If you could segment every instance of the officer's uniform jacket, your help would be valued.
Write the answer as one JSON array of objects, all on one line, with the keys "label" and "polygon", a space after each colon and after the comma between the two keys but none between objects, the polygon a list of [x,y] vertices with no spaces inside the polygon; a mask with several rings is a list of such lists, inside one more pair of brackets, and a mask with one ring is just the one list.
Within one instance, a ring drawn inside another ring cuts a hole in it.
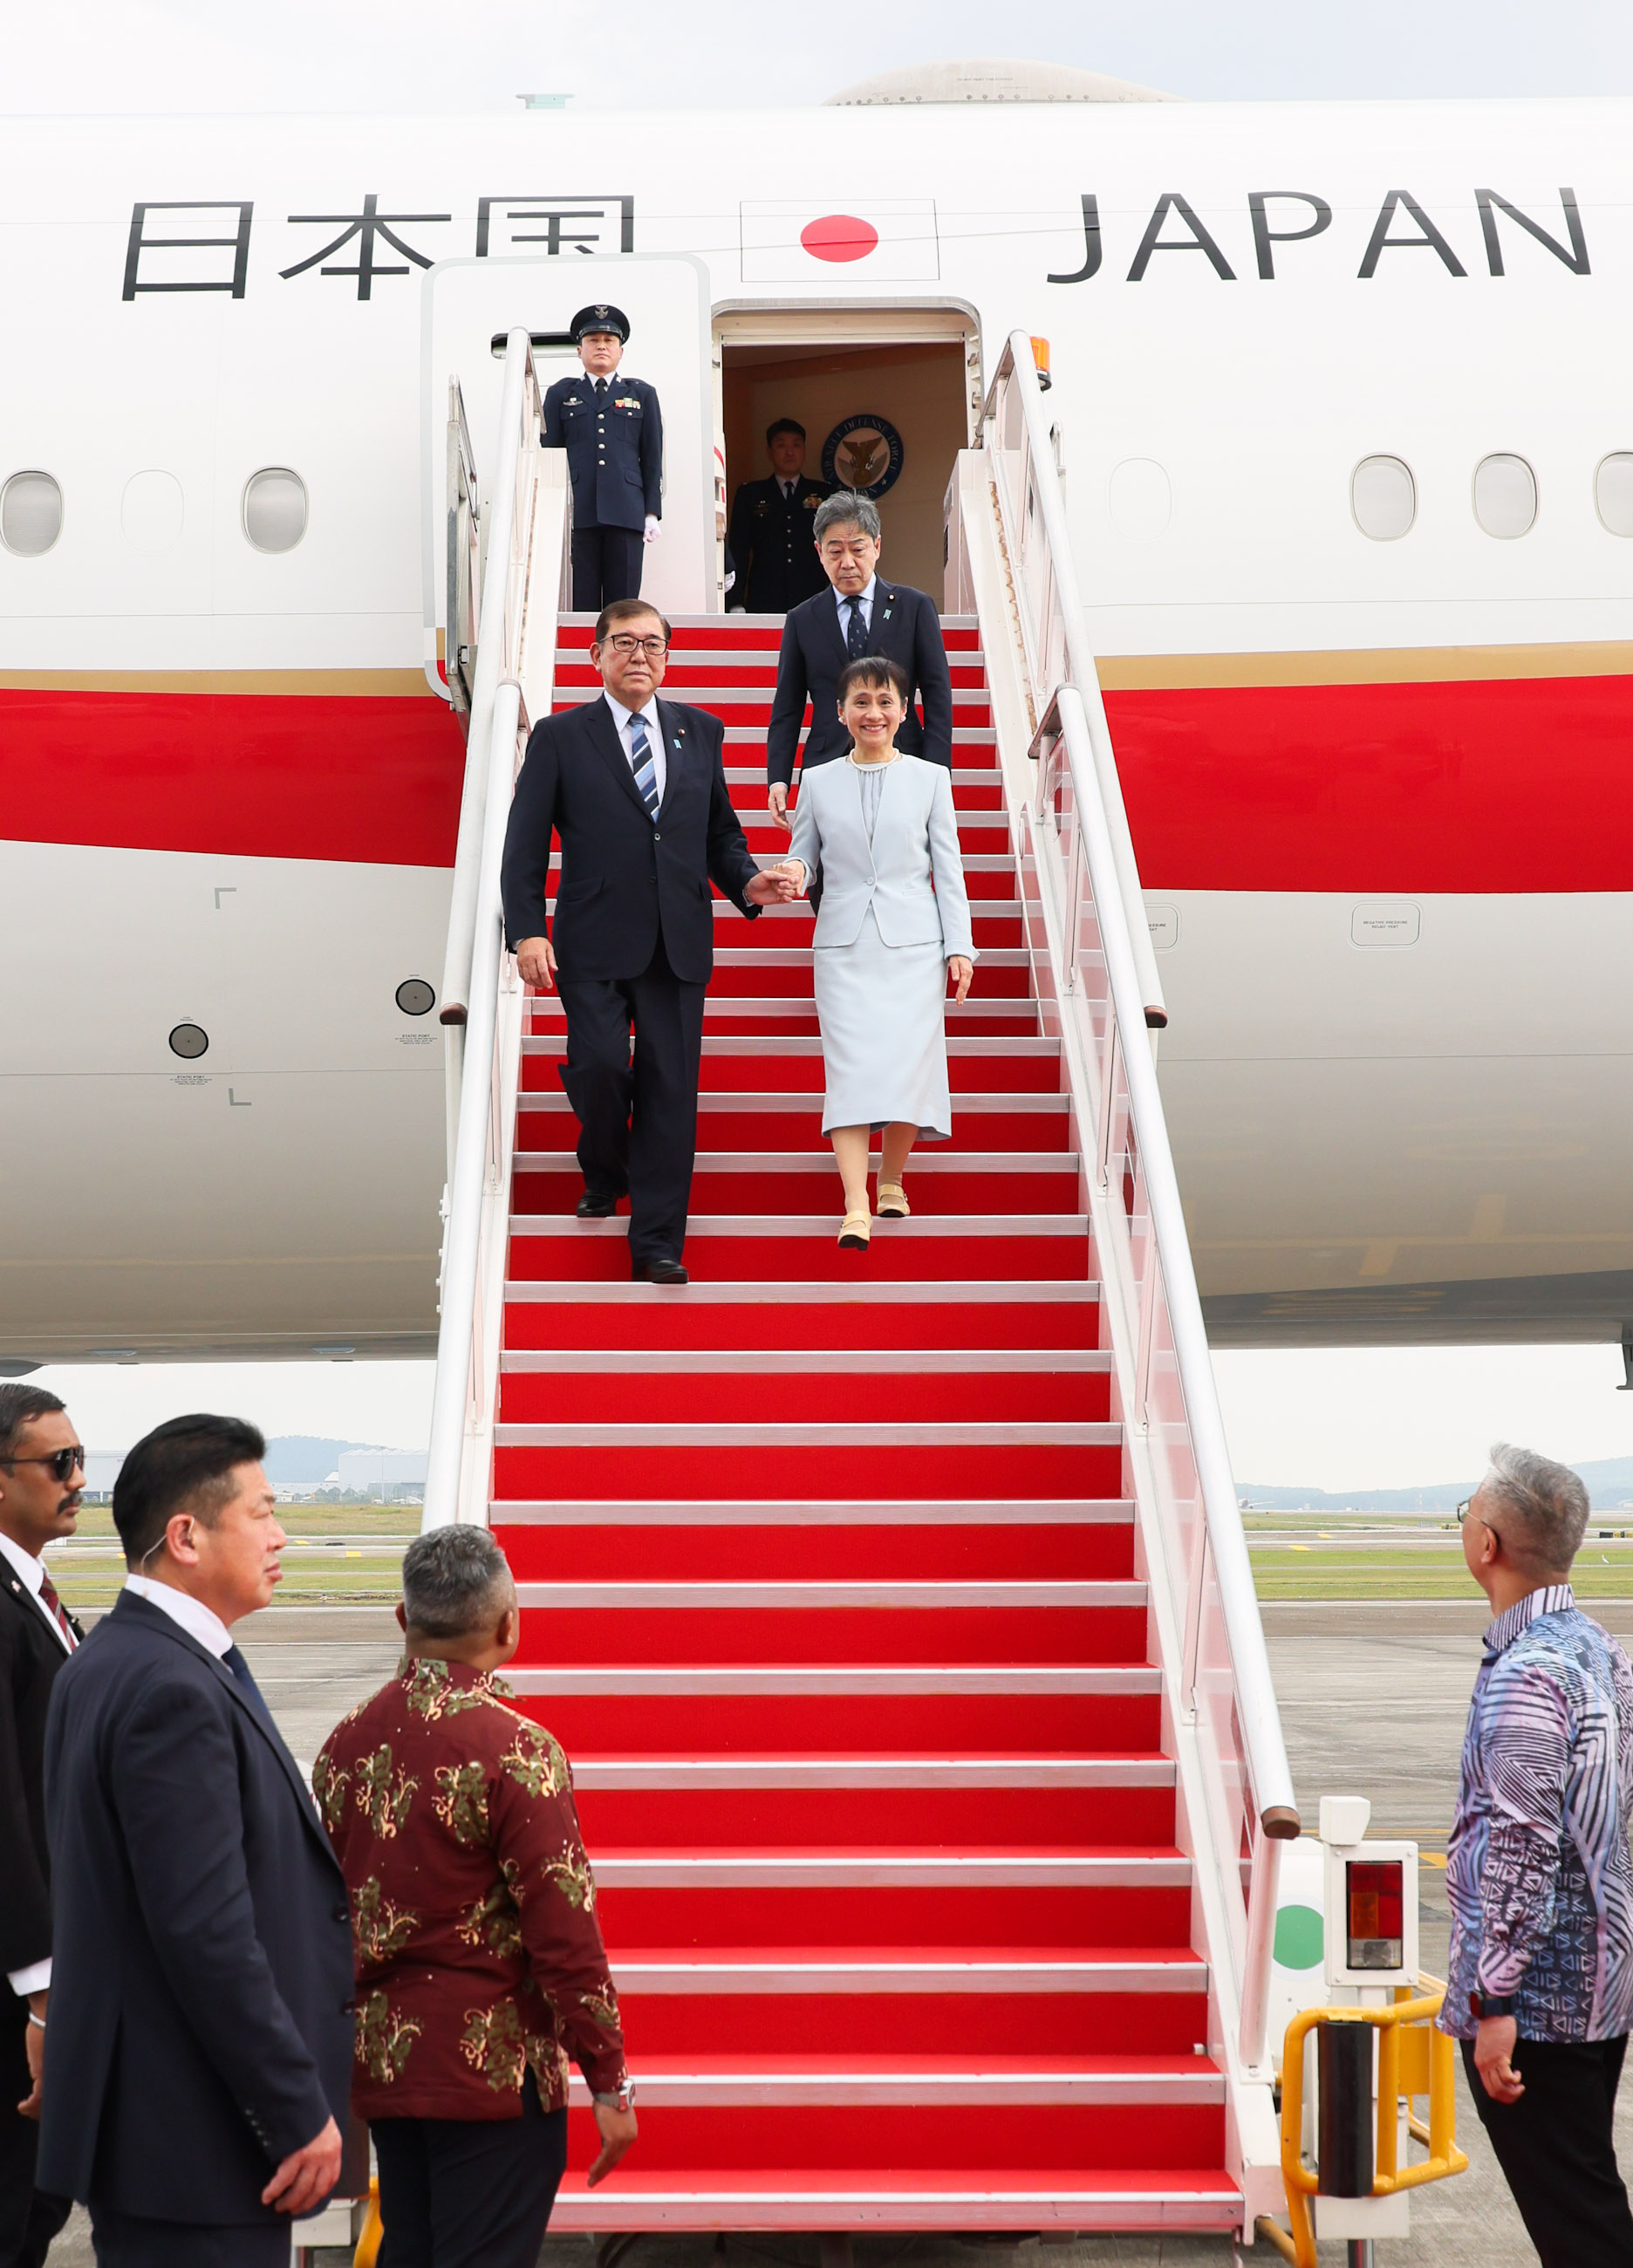
[{"label": "officer's uniform jacket", "polygon": [[658,394],[651,385],[615,371],[607,379],[605,397],[597,397],[596,380],[583,370],[553,383],[544,396],[543,447],[564,447],[568,454],[575,528],[611,527],[640,532],[647,514],[661,518],[662,428]]},{"label": "officer's uniform jacket", "polygon": [[730,548],[738,578],[731,594],[730,606],[756,613],[783,613],[828,586],[828,579],[814,545],[813,525],[818,506],[831,491],[829,485],[800,475],[791,497],[786,499],[776,477],[741,484],[735,494],[731,521]]}]

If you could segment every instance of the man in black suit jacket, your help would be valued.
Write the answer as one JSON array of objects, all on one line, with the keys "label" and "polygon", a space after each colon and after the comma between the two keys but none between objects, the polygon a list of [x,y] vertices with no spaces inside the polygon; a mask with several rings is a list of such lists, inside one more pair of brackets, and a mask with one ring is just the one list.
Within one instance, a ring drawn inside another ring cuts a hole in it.
[{"label": "man in black suit jacket", "polygon": [[[502,874],[506,935],[525,982],[542,990],[558,988],[566,1014],[568,1054],[560,1077],[582,1128],[577,1154],[586,1186],[576,1210],[582,1219],[609,1217],[626,1189],[630,1198],[629,1258],[635,1280],[685,1284],[681,1256],[694,1158],[704,994],[712,968],[713,884],[747,916],[796,894],[785,874],[760,873],[730,802],[722,761],[723,724],[704,711],[657,701],[671,637],[667,622],[647,603],[629,600],[603,609],[590,652],[603,678],[604,696],[544,719],[533,729],[510,815]],[[552,943],[546,911],[552,832],[563,846]]]},{"label": "man in black suit jacket", "polygon": [[52,1968],[48,1853],[45,1825],[43,1753],[48,1699],[57,1673],[85,1635],[58,1597],[41,1556],[46,1544],[74,1533],[84,1480],[83,1453],[60,1398],[41,1388],[0,1384],[0,1966],[8,1984],[0,2029],[0,2268],[38,2268],[69,2213],[70,2202],[35,2189],[40,2088]]},{"label": "man in black suit jacket", "polygon": [[230,1624],[271,1600],[284,1540],[261,1466],[262,1436],[242,1420],[196,1415],[164,1424],[129,1451],[114,1487],[114,1514],[130,1572],[116,1602],[58,1675],[47,1725],[46,1780],[55,1911],[55,1959],[44,2073],[40,2178],[42,2187],[89,2203],[99,2268],[288,2268],[291,2216],[315,2211],[338,2179],[352,2061],[352,1954],[345,1883],[307,1789],[231,1635]]},{"label": "man in black suit jacket", "polygon": [[773,469],[770,478],[741,483],[736,492],[732,512],[730,548],[737,578],[728,601],[732,610],[783,614],[826,588],[827,578],[813,541],[814,514],[829,491],[829,483],[807,480],[803,474],[806,446],[805,429],[791,417],[782,417],[766,429],[766,447]]},{"label": "man in black suit jacket", "polygon": [[[810,700],[813,715],[801,760],[805,767],[842,757],[850,744],[838,718],[837,680],[847,661],[866,653],[896,660],[907,674],[913,694],[896,744],[902,751],[951,767],[953,713],[950,674],[937,609],[927,593],[888,583],[876,574],[882,535],[878,512],[868,497],[842,490],[828,497],[813,517],[819,558],[831,585],[792,610],[785,619],[768,739],[769,809],[791,832],[787,808],[805,705]],[[915,703],[922,698],[922,726]]]}]

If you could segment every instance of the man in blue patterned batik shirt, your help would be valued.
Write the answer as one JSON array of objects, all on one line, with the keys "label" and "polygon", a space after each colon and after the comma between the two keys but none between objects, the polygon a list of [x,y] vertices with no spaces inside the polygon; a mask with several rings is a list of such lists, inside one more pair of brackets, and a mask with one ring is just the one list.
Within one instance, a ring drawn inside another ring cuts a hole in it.
[{"label": "man in blue patterned batik shirt", "polygon": [[1613,2110],[1633,2012],[1633,1871],[1627,1831],[1633,1792],[1633,1667],[1617,1641],[1577,1609],[1569,1575],[1589,1518],[1588,1493],[1575,1472],[1532,1453],[1497,1444],[1486,1480],[1460,1510],[1464,1558],[1494,1610],[1473,1693],[1446,1874],[1452,1919],[1449,1983],[1440,2024],[1460,2042],[1476,2108],[1544,2268],[1628,2268],[1633,2262],[1633,2220],[1613,2144]]}]

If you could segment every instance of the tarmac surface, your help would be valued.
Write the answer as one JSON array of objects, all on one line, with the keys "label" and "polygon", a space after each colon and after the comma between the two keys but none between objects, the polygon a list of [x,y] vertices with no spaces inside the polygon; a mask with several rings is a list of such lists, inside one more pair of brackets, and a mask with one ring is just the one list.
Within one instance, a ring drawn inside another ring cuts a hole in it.
[{"label": "tarmac surface", "polygon": [[[1486,1616],[1478,1602],[1274,1602],[1264,1607],[1268,1641],[1301,1814],[1313,1830],[1320,1794],[1365,1794],[1372,1800],[1372,1832],[1417,1839],[1426,1857],[1419,1870],[1422,1958],[1427,1970],[1444,1975],[1448,1920],[1442,1861],[1451,1822],[1464,1722]],[[377,1607],[307,1609],[291,1606],[255,1617],[239,1632],[256,1678],[297,1756],[308,1763],[337,1719],[389,1676],[398,1654],[390,1610]],[[1411,2238],[1378,2243],[1377,2268],[1522,2268],[1535,2259],[1464,2089],[1459,2067],[1458,2141],[1472,2160],[1468,2173],[1415,2194]],[[1037,2268],[1226,2268],[1233,2248],[1217,2238],[1104,2235],[1017,2246],[979,2240],[883,2237],[856,2240],[853,2268],[976,2268],[982,2259]],[[846,2268],[843,2259],[812,2237],[713,2238],[643,2238],[618,2252],[619,2268]],[[50,2268],[93,2268],[87,2222],[78,2211],[50,2253]],[[547,2240],[545,2268],[596,2268],[597,2253],[587,2237]],[[1618,2111],[1618,2148],[1624,2168],[1633,2167],[1633,2088]],[[1633,1600],[1592,1609],[1633,1645]],[[317,2268],[344,2268],[350,2256],[338,2250],[317,2254]],[[1320,2247],[1323,2267],[1347,2260],[1342,2243]],[[1270,2268],[1278,2257],[1260,2243],[1247,2257]]]}]

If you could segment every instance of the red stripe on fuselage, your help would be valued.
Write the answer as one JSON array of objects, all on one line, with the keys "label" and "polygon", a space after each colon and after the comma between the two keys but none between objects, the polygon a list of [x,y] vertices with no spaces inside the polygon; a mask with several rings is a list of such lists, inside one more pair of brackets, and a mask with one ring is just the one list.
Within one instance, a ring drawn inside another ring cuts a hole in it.
[{"label": "red stripe on fuselage", "polygon": [[[1105,698],[1142,875],[1151,889],[1511,893],[1633,889],[1633,677],[1114,691]],[[0,837],[92,845],[440,867],[452,862],[464,762],[463,740],[448,709],[431,697],[0,690]]]},{"label": "red stripe on fuselage", "polygon": [[449,709],[433,696],[359,696],[6,690],[0,693],[0,836],[14,840],[386,865],[452,865],[464,766],[464,742]]},{"label": "red stripe on fuselage", "polygon": [[1633,677],[1585,678],[1117,691],[1105,700],[1142,879],[1148,888],[1247,891],[1505,893],[1622,891],[1633,885]]}]

